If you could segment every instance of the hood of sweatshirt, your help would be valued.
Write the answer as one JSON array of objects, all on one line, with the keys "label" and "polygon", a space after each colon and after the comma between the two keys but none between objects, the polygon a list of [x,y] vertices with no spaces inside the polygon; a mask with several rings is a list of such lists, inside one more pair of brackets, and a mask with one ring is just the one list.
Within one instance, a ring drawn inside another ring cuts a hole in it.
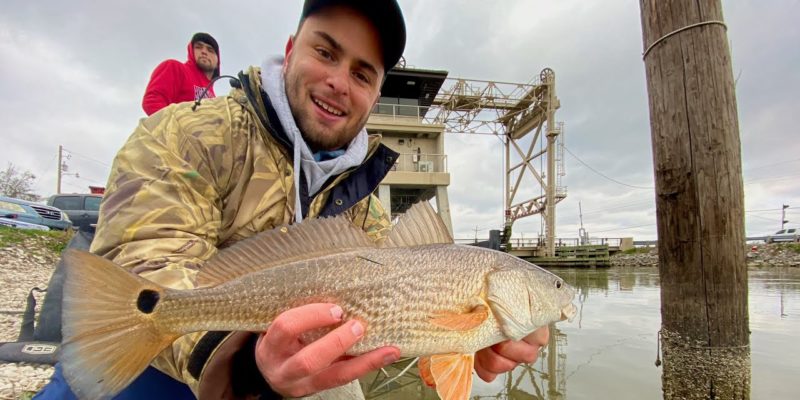
[{"label": "hood of sweatshirt", "polygon": [[[196,70],[200,71],[200,70],[196,63],[193,48],[193,44],[190,39],[190,41],[187,46],[187,60],[185,64]],[[213,74],[212,79],[217,77],[220,75],[221,57],[220,51],[217,51],[217,55],[218,61],[216,68]]]}]

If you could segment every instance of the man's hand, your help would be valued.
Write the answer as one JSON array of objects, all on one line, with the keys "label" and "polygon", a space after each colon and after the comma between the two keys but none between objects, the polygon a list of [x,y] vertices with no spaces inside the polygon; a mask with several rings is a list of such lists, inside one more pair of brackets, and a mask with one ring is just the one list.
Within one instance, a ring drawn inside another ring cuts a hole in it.
[{"label": "man's hand", "polygon": [[274,391],[287,397],[300,397],[346,384],[372,371],[394,362],[400,357],[399,349],[392,347],[383,347],[356,357],[346,357],[344,353],[364,335],[364,326],[357,320],[348,321],[314,342],[306,344],[299,340],[303,333],[316,329],[340,323],[342,316],[342,308],[333,304],[310,304],[291,309],[279,315],[271,324],[267,331],[259,337],[255,351],[255,359],[260,372]]},{"label": "man's hand", "polygon": [[540,349],[548,343],[549,339],[549,328],[545,326],[538,329],[520,341],[512,341],[508,340],[478,351],[475,357],[475,369],[479,377],[486,382],[491,382],[500,374],[510,371],[516,367],[521,363],[532,363],[536,361],[538,357]]}]

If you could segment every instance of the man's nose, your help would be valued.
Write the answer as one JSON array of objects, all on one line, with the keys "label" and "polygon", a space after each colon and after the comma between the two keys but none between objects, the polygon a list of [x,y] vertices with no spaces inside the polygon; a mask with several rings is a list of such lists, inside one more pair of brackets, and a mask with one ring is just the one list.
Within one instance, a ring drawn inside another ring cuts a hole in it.
[{"label": "man's nose", "polygon": [[329,72],[327,80],[327,84],[332,88],[335,93],[342,95],[347,95],[349,88],[349,68],[343,65],[339,65],[332,68]]}]

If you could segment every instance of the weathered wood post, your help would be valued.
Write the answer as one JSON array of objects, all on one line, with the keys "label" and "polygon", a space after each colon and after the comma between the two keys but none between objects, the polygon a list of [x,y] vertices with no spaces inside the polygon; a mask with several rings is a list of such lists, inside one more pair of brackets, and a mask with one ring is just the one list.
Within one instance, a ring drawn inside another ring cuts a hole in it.
[{"label": "weathered wood post", "polygon": [[663,390],[665,399],[723,398],[728,399],[749,398],[750,364],[743,200],[740,145],[736,102],[730,55],[720,0],[640,0],[656,186],[657,223],[662,315],[661,343],[664,355]]}]

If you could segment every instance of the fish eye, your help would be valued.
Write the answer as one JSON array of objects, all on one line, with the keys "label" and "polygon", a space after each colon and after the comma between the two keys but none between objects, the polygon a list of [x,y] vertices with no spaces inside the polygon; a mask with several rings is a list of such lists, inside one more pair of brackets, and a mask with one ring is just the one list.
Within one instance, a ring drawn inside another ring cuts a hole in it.
[{"label": "fish eye", "polygon": [[556,280],[555,283],[555,285],[557,289],[561,289],[562,285],[562,282],[560,280]]}]

